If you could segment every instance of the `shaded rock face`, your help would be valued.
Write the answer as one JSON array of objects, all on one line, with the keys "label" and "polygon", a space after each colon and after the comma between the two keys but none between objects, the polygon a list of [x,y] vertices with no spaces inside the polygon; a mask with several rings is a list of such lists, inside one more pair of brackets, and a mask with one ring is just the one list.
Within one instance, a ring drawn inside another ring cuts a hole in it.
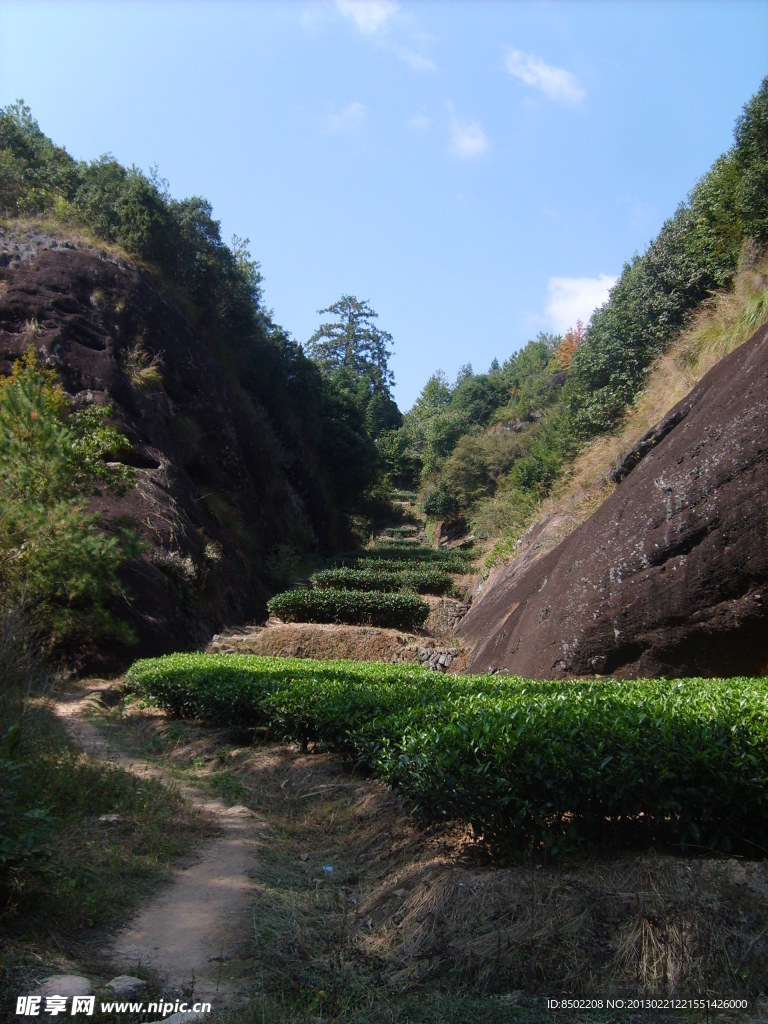
[{"label": "shaded rock face", "polygon": [[[240,406],[224,365],[183,314],[166,300],[149,276],[133,265],[112,260],[98,251],[42,235],[20,241],[4,230],[0,234],[0,358],[0,373],[6,373],[31,344],[45,366],[54,367],[76,404],[111,404],[115,421],[134,446],[124,460],[136,467],[137,485],[121,498],[103,494],[92,504],[109,519],[128,516],[146,544],[143,555],[125,568],[129,602],[116,611],[133,625],[141,641],[121,658],[204,645],[217,628],[261,616],[266,598],[266,565],[274,546],[300,538],[307,547],[318,540],[315,526],[329,509],[308,509],[278,462],[279,444],[262,409],[240,396]],[[273,442],[265,451],[264,436]]]},{"label": "shaded rock face", "polygon": [[764,674],[768,667],[768,327],[764,327],[747,343],[717,365],[617,466],[618,488],[596,513],[557,547],[521,572],[514,562],[493,577],[457,629],[458,636],[473,647],[465,670],[473,673],[497,669],[527,677],[554,678],[591,675],[642,676]]}]

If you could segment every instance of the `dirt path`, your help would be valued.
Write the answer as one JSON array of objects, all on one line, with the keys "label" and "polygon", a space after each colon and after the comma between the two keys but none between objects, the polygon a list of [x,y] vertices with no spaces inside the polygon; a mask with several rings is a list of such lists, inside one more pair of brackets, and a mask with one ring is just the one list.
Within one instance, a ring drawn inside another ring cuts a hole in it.
[{"label": "dirt path", "polygon": [[59,697],[54,709],[73,740],[93,756],[116,765],[140,777],[153,777],[178,789],[191,806],[212,816],[221,833],[198,850],[193,862],[175,871],[169,885],[142,908],[136,918],[114,936],[104,954],[122,974],[134,974],[138,964],[153,970],[165,980],[167,987],[228,1008],[247,998],[238,960],[253,928],[252,908],[255,870],[263,837],[260,820],[247,808],[202,796],[194,787],[180,783],[169,772],[138,758],[124,754],[111,741],[108,735],[84,717],[109,687],[105,684]]}]

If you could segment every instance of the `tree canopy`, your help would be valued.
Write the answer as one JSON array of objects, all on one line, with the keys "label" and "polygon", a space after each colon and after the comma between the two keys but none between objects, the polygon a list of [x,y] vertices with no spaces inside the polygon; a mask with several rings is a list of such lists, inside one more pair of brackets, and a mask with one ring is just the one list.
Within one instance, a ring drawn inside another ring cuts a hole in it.
[{"label": "tree canopy", "polygon": [[391,394],[394,376],[389,366],[392,338],[391,334],[378,328],[374,322],[378,315],[367,302],[345,293],[335,304],[318,311],[320,315],[330,314],[335,318],[321,324],[306,343],[305,349],[324,377],[333,381],[336,386],[351,396],[362,414],[367,430],[373,439],[377,439],[382,432],[400,425],[401,418]]}]

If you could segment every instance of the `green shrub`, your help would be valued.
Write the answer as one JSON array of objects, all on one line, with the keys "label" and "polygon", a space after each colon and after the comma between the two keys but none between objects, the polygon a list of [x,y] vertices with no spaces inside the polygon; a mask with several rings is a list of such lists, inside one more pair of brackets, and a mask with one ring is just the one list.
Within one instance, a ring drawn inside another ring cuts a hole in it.
[{"label": "green shrub", "polygon": [[289,622],[344,623],[406,629],[413,629],[422,625],[429,612],[429,606],[415,595],[406,592],[392,593],[336,589],[319,590],[302,588],[284,592],[272,598],[268,603],[269,613]]},{"label": "green shrub", "polygon": [[412,546],[407,547],[390,544],[385,546],[341,554],[330,560],[334,566],[363,567],[375,563],[382,568],[398,568],[409,561],[414,568],[423,563],[433,563],[447,572],[465,573],[474,557],[471,552],[465,549],[453,549],[449,550]]},{"label": "green shrub", "polygon": [[444,594],[450,592],[452,587],[451,577],[440,568],[427,565],[410,568],[406,562],[403,569],[383,568],[379,563],[368,567],[340,567],[317,572],[309,579],[312,587],[318,589],[340,588],[349,590],[390,592],[408,589],[419,593]]},{"label": "green shrub", "polygon": [[421,503],[421,509],[430,518],[451,520],[460,514],[459,503],[455,495],[451,493],[445,482],[441,481],[437,487],[429,491]]},{"label": "green shrub", "polygon": [[552,856],[581,847],[661,840],[685,847],[731,849],[762,855],[768,845],[768,806],[764,797],[768,776],[767,679],[539,682],[496,676],[452,677],[409,666],[202,655],[177,655],[133,664],[128,681],[146,697],[171,711],[225,724],[267,727],[273,735],[307,741],[321,740],[356,758],[404,793],[430,818],[463,820],[498,853],[542,848]]},{"label": "green shrub", "polygon": [[759,850],[768,836],[768,808],[760,794],[768,777],[765,711],[768,689],[766,680],[643,680],[629,683],[608,681],[563,684],[535,693],[514,682],[507,692],[467,694],[453,701],[444,719],[410,728],[379,758],[377,769],[387,781],[400,787],[428,814],[462,819],[495,848],[540,844],[553,853],[578,846],[608,843],[617,836],[670,841],[684,847]]},{"label": "green shrub", "polygon": [[45,647],[111,635],[128,641],[132,634],[112,613],[114,598],[123,592],[117,572],[122,563],[139,550],[136,533],[113,523],[108,533],[99,527],[99,516],[88,511],[88,498],[102,487],[120,492],[134,480],[134,470],[107,460],[130,448],[128,440],[109,424],[110,407],[90,407],[75,411],[52,372],[41,368],[31,347],[25,357],[14,364],[11,374],[0,381],[0,613],[24,613],[38,643]]},{"label": "green shrub", "polygon": [[21,728],[16,724],[6,730],[0,738],[0,775],[2,782],[0,789],[0,893],[10,886],[10,876],[21,868],[31,871],[46,856],[54,825],[54,821],[48,809],[38,803],[37,796],[28,763],[21,750]]}]

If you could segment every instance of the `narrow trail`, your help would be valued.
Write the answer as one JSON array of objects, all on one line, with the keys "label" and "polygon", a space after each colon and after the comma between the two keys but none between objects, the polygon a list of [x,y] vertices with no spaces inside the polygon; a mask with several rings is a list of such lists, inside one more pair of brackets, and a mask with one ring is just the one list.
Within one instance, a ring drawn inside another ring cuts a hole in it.
[{"label": "narrow trail", "polygon": [[99,760],[113,764],[137,776],[154,778],[177,789],[191,806],[213,817],[220,834],[196,851],[193,862],[175,870],[168,885],[142,907],[132,922],[117,932],[102,953],[123,974],[135,973],[138,964],[157,972],[169,989],[221,1006],[232,1007],[247,998],[240,957],[253,928],[254,876],[263,837],[263,824],[248,808],[201,795],[193,786],[181,783],[169,772],[142,759],[124,754],[111,741],[108,733],[87,720],[85,714],[99,702],[108,685],[104,684],[58,697],[54,709],[73,741]]}]

